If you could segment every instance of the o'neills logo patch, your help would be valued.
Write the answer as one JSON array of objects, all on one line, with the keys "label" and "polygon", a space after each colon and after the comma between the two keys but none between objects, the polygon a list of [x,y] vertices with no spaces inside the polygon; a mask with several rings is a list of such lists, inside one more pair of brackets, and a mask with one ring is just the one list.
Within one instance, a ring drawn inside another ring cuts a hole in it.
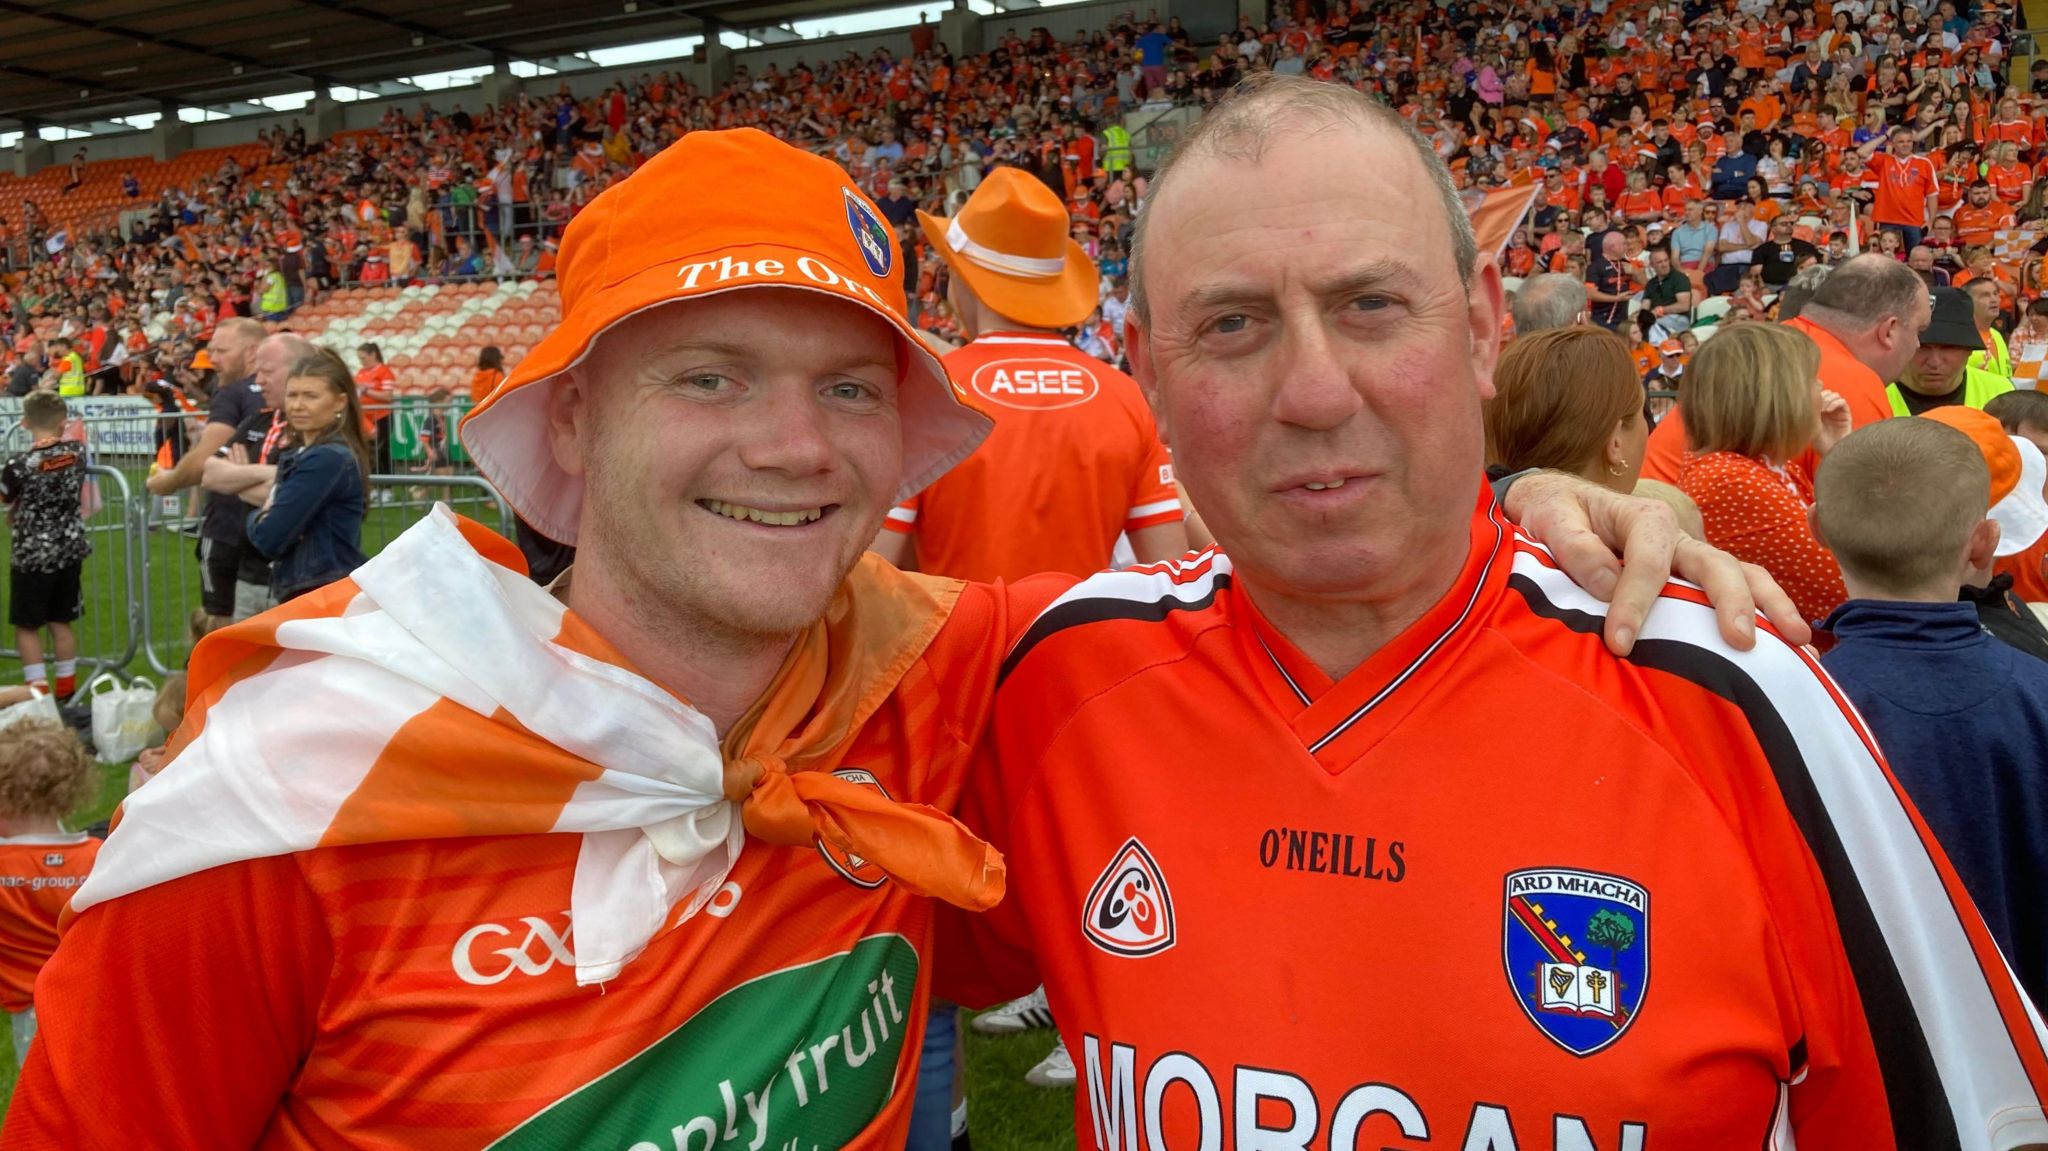
[{"label": "o'neills logo patch", "polygon": [[896,1089],[897,1070],[918,989],[919,958],[912,944],[897,934],[866,937],[849,950],[813,962],[784,968],[734,986],[638,1055],[604,1071],[489,1145],[497,1151],[559,1151],[564,1148],[603,1148],[609,1151],[666,1151],[723,1148],[775,1151],[846,1147],[881,1114]]},{"label": "o'neills logo patch", "polygon": [[893,264],[895,243],[893,234],[860,195],[850,188],[843,188],[848,223],[868,268],[876,277],[887,277]]},{"label": "o'neills logo patch", "polygon": [[970,388],[985,400],[1009,407],[1030,410],[1049,410],[1079,405],[1093,398],[1100,390],[1100,380],[1086,366],[1063,360],[1031,358],[1005,359],[979,367],[970,378]]},{"label": "o'neills logo patch", "polygon": [[1099,948],[1117,956],[1142,957],[1163,951],[1175,945],[1176,933],[1171,897],[1159,866],[1141,841],[1133,836],[1126,841],[1092,887],[1083,910],[1084,936]]}]

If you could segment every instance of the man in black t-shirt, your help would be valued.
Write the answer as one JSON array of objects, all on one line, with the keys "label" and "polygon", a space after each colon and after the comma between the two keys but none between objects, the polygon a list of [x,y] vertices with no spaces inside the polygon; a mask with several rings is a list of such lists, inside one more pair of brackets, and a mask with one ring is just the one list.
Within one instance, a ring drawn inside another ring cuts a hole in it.
[{"label": "man in black t-shirt", "polygon": [[[152,474],[147,481],[148,492],[158,497],[200,485],[206,461],[225,449],[251,411],[263,408],[262,392],[253,377],[253,356],[266,331],[258,321],[240,317],[220,321],[206,351],[222,383],[214,394],[205,425],[197,441],[173,467]],[[235,498],[209,495],[199,534],[203,607],[213,626],[223,626],[235,616],[235,579],[242,555],[244,512]]]},{"label": "man in black t-shirt", "polygon": [[1785,216],[1779,216],[1772,222],[1769,240],[1755,251],[1754,260],[1766,285],[1775,289],[1782,289],[1808,260],[1818,261],[1821,257],[1821,251],[1808,241],[1796,238],[1794,220]]},{"label": "man in black t-shirt", "polygon": [[17,398],[24,397],[37,386],[45,370],[45,357],[40,342],[32,342],[19,354],[14,363],[8,370],[7,394]]}]

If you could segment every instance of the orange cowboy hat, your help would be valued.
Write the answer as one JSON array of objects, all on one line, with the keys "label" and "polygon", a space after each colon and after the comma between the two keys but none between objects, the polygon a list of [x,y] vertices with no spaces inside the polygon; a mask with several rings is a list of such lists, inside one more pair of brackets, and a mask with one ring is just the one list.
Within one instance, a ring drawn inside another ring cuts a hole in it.
[{"label": "orange cowboy hat", "polygon": [[1019,169],[1003,167],[989,173],[957,215],[948,219],[918,211],[918,218],[934,250],[977,297],[999,314],[1028,326],[1048,329],[1069,327],[1082,323],[1097,304],[1099,274],[1083,248],[1069,237],[1070,213],[1060,197],[1042,182]]},{"label": "orange cowboy hat", "polygon": [[754,129],[691,132],[593,200],[567,227],[556,264],[564,318],[461,423],[463,445],[515,512],[546,537],[575,544],[584,482],[557,467],[549,444],[548,384],[587,355],[600,335],[631,315],[671,302],[751,288],[796,288],[858,304],[889,322],[897,331],[904,374],[899,395],[903,448],[903,478],[895,499],[907,499],[970,454],[993,425],[967,404],[907,319],[898,243],[874,205],[839,166]]}]

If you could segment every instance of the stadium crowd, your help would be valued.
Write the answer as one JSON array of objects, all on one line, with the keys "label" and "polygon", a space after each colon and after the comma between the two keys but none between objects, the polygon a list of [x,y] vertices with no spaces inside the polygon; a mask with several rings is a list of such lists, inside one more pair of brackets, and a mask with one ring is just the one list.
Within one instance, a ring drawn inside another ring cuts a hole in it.
[{"label": "stadium crowd", "polygon": [[755,126],[838,160],[875,199],[905,248],[905,280],[925,327],[954,336],[942,265],[913,226],[914,210],[941,211],[996,167],[1022,167],[1068,201],[1074,235],[1102,270],[1105,313],[1086,322],[1088,344],[1114,360],[1123,302],[1107,289],[1124,275],[1133,216],[1146,191],[1120,116],[1147,102],[1207,104],[1251,73],[1302,74],[1366,90],[1399,110],[1434,142],[1463,188],[1534,188],[1535,201],[1501,257],[1510,277],[1559,272],[1593,285],[1594,315],[1614,327],[1639,311],[1665,324],[1639,342],[1642,356],[1698,317],[1765,318],[1796,271],[1876,246],[1940,283],[1994,280],[2008,323],[2039,290],[2042,204],[2048,63],[2024,86],[2009,82],[2007,14],[1996,5],[1943,3],[1930,12],[1895,2],[1428,6],[1355,2],[1276,4],[1270,18],[1196,45],[1178,21],[1126,16],[1070,40],[1008,34],[984,54],[954,58],[921,22],[907,56],[873,53],[754,74],[743,64],[720,90],[702,93],[676,73],[644,75],[586,100],[531,91],[497,107],[389,111],[376,129],[314,143],[297,123],[261,132],[264,164],[229,161],[189,188],[168,188],[121,233],[104,226],[53,236],[49,209],[27,201],[14,221],[16,270],[3,302],[18,345],[33,320],[50,316],[103,390],[118,390],[117,360],[162,345],[167,369],[227,315],[277,319],[337,286],[548,274],[562,228],[591,198],[689,130]]},{"label": "stadium crowd", "polygon": [[[341,618],[331,581],[356,568],[378,433],[362,404],[392,376],[374,347],[321,350],[288,329],[299,306],[359,286],[551,275],[582,212],[616,220],[688,148],[707,169],[832,161],[872,202],[847,209],[870,270],[902,292],[898,319],[993,418],[987,440],[931,486],[895,492],[872,550],[904,570],[985,582],[1135,563],[1187,601],[1221,556],[1174,567],[1191,544],[1239,539],[1247,585],[1293,569],[1257,567],[1287,549],[1214,478],[1190,496],[1146,405],[1193,394],[1215,369],[1156,347],[1197,254],[1271,272],[1277,224],[1233,222],[1183,173],[1167,224],[1143,215],[1167,175],[1141,176],[1121,115],[1143,105],[1219,107],[1188,162],[1224,187],[1271,168],[1302,180],[1271,197],[1275,218],[1320,225],[1298,196],[1318,178],[1295,124],[1346,125],[1371,142],[1330,161],[1415,168],[1415,218],[1445,206],[1444,225],[1367,211],[1360,243],[1382,246],[1412,226],[1435,246],[1497,255],[1500,282],[1431,267],[1492,330],[1475,334],[1420,308],[1373,338],[1409,346],[1425,335],[1506,341],[1482,407],[1486,463],[1503,496],[1534,468],[1580,476],[1579,500],[1649,496],[1698,537],[1770,574],[1790,598],[1775,614],[1783,638],[1811,636],[1947,856],[1899,839],[1918,880],[1968,891],[1950,935],[1994,940],[2026,995],[2048,994],[2047,856],[2048,720],[2048,401],[2033,389],[2048,352],[2048,61],[2012,84],[2007,12],[1968,0],[1678,3],[1504,4],[1297,1],[1204,45],[1171,20],[1126,17],[1064,43],[1040,31],[955,59],[921,22],[911,51],[735,75],[715,93],[654,74],[586,100],[530,93],[496,108],[388,114],[377,130],[312,144],[296,126],[263,134],[274,179],[232,163],[116,229],[52,232],[45,208],[25,204],[6,293],[9,392],[23,396],[140,392],[193,424],[198,447],[165,470],[162,492],[204,483],[209,495],[203,633],[298,598]],[[1095,962],[1169,948],[1111,920],[1090,892],[1086,947],[1006,967],[1002,949],[1051,921],[1036,901],[958,933],[990,966],[952,983],[977,1002],[1052,983],[976,1019],[985,1032],[1051,1026],[1054,1010],[1117,1015],[1081,988],[1128,978]],[[1820,1041],[1845,1083],[1867,1081],[1852,1118],[1808,1115],[1823,1146],[1832,1120],[1871,1138],[1921,1130],[1893,1097],[1908,1058],[1851,1008]],[[1334,668],[1280,622],[1201,601],[1188,610],[1255,643],[1276,670],[1264,690],[1337,695],[1364,657]],[[0,744],[0,806],[18,795],[22,836],[68,835],[50,817],[76,790],[70,761],[36,735]],[[962,816],[1008,851],[1048,832],[1007,816],[1038,802],[1040,749],[1011,727],[992,756],[1010,781],[968,792]],[[1742,829],[1766,869],[1762,902],[1884,882],[1783,832]],[[919,1151],[941,1146],[963,1126],[948,1080],[951,1015],[933,1013],[915,1107],[898,1124]],[[1861,980],[1874,943],[1816,899],[1786,981]],[[502,467],[522,388],[571,388],[563,365],[491,376],[478,437]],[[1223,408],[1250,426],[1268,412],[1214,392],[1182,411],[1176,448],[1242,449]],[[1549,601],[1493,625],[1572,679],[1605,653],[1559,655]],[[61,1039],[9,1147],[76,1122],[47,1087],[55,1060],[79,1063],[85,1045]],[[20,561],[35,612],[14,622],[70,663],[64,607]],[[506,492],[526,522],[573,540],[579,511],[520,478]],[[1288,428],[1348,426],[1350,408],[1273,384]],[[36,1031],[25,988],[56,939],[44,929],[5,1001],[24,1050]],[[1832,711],[1798,731],[1839,761],[1869,754]],[[1603,1047],[1636,1007],[1593,986],[1568,1014],[1599,1015]],[[74,451],[51,404],[38,399],[33,453]],[[1515,577],[1565,605],[1578,589],[1525,556]],[[858,885],[879,857],[819,840],[828,862]],[[1510,226],[1465,236],[1449,215],[1507,203]],[[1035,658],[1066,661],[1075,681],[1124,654],[1065,648]],[[575,485],[587,539],[605,470],[587,462]],[[1069,1087],[1079,1078],[1063,1041],[1029,1079]],[[1797,656],[1771,688],[1829,703]],[[757,127],[811,155],[799,160],[724,132]],[[1644,698],[1603,680],[1600,723]],[[1922,1085],[1961,1098],[1967,1054]],[[689,256],[688,228],[641,217],[650,234]],[[1566,937],[1541,970],[1593,971]],[[686,306],[754,332],[732,299]],[[1364,361],[1341,365],[1362,390],[1397,387]],[[251,883],[286,901],[300,880],[264,870]],[[1158,865],[1142,844],[1117,858],[1156,883]],[[751,219],[730,190],[703,192],[716,213]],[[62,900],[0,907],[0,913],[47,920]],[[2028,1016],[1995,989],[1994,1031]],[[1583,1057],[1572,1029],[1537,1023],[1552,1043]],[[1608,920],[1610,980],[1630,946]],[[767,526],[796,512],[712,510]],[[1778,1080],[1804,1081],[1805,1035]],[[1133,276],[1141,220],[1158,248]],[[1441,571],[1479,599],[1487,574]],[[1317,508],[1349,479],[1302,485]],[[1097,710],[1088,721],[1105,748],[1118,728]],[[604,337],[659,345],[651,325]],[[50,853],[75,878],[90,852]],[[60,1001],[82,1018],[75,966]],[[1475,365],[1435,348],[1447,377]],[[1304,264],[1338,264],[1325,242]]]}]

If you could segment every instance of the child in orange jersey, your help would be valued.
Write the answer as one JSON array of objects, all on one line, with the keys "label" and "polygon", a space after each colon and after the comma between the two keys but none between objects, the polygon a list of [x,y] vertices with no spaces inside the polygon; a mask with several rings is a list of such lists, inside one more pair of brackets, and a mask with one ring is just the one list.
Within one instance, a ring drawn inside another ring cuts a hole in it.
[{"label": "child in orange jersey", "polygon": [[16,1065],[22,1064],[37,1027],[31,997],[36,976],[57,945],[57,917],[70,894],[92,867],[100,843],[81,832],[66,832],[58,821],[87,797],[93,781],[90,757],[71,730],[49,721],[29,721],[0,732],[0,1007],[9,1013]]}]

